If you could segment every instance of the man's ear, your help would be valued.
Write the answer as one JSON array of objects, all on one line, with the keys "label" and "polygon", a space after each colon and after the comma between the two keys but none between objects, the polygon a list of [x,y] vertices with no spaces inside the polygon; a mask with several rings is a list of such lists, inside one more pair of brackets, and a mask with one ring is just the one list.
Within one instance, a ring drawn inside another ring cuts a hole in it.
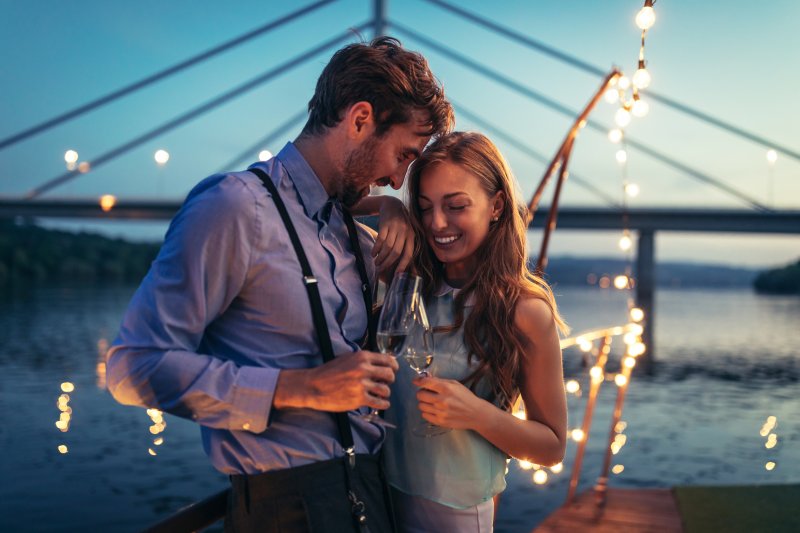
[{"label": "man's ear", "polygon": [[372,105],[368,102],[364,101],[360,101],[350,106],[345,114],[344,120],[347,125],[348,138],[356,139],[363,138],[372,134],[375,127],[374,112]]}]

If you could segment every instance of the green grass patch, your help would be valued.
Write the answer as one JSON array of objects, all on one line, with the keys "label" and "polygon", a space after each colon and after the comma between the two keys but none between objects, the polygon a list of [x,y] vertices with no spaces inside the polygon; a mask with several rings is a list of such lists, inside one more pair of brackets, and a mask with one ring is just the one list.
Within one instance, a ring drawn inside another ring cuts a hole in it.
[{"label": "green grass patch", "polygon": [[686,533],[722,532],[731,533],[740,532],[744,533],[767,532],[771,533],[788,532],[800,532],[800,484],[786,485],[708,487],[679,487],[673,488]]}]

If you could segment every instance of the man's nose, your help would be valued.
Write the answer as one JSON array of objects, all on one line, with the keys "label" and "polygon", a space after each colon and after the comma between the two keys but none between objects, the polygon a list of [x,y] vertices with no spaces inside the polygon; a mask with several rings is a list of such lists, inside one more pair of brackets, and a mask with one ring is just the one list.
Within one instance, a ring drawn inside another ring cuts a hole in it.
[{"label": "man's nose", "polygon": [[398,190],[401,188],[404,182],[405,172],[401,173],[396,173],[389,176],[390,185],[393,189]]}]

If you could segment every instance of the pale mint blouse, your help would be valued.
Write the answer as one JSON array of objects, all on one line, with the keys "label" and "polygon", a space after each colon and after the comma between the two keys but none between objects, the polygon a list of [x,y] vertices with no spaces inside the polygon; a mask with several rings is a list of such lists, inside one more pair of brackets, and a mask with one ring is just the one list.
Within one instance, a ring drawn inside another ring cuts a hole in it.
[{"label": "pale mint blouse", "polygon": [[[416,375],[404,360],[399,360],[400,367],[392,387],[391,406],[385,417],[397,425],[398,429],[389,430],[384,446],[386,471],[389,483],[397,489],[411,495],[420,496],[451,507],[461,509],[477,505],[488,500],[505,488],[506,455],[473,430],[452,430],[446,433],[430,437],[415,436],[411,430],[415,425],[425,422],[419,411],[415,394],[418,389],[411,382]],[[478,362],[468,365],[468,352],[463,342],[463,326],[459,330],[448,333],[435,333],[434,338],[435,355],[431,370],[432,375],[445,379],[461,380],[470,374]],[[431,327],[444,326],[454,323],[453,300],[458,290],[445,285],[425,304]],[[487,400],[491,389],[485,379],[478,385],[477,394]],[[469,313],[469,301],[464,312]]]}]

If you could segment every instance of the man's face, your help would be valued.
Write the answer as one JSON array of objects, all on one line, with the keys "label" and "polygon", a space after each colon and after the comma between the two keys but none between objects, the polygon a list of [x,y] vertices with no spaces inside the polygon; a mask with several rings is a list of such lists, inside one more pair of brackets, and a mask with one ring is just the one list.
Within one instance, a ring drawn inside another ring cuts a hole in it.
[{"label": "man's face", "polygon": [[377,137],[374,133],[368,137],[357,147],[348,154],[345,160],[338,197],[345,206],[352,207],[368,194],[372,185],[384,186],[390,185],[397,190],[402,186],[408,167],[413,160],[418,156],[431,137],[426,132],[426,127],[415,114],[409,123],[392,125],[384,135]]}]

